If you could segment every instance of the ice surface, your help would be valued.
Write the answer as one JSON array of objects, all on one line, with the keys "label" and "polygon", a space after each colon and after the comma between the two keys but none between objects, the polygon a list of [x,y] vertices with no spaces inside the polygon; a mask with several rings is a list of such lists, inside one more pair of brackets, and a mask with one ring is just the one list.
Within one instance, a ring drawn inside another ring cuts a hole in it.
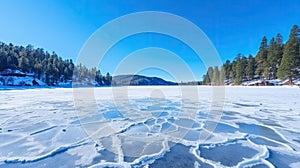
[{"label": "ice surface", "polygon": [[[0,167],[124,167],[232,167],[299,167],[300,153],[300,105],[299,101],[300,91],[299,87],[233,87],[219,88],[215,90],[211,87],[202,86],[198,87],[186,86],[150,86],[146,87],[87,88],[77,88],[79,92],[71,88],[6,90],[0,90]],[[225,89],[224,99],[217,98],[221,90]],[[217,111],[219,106],[223,111]],[[88,93],[79,95],[75,93]],[[87,94],[92,92],[92,96]]]}]

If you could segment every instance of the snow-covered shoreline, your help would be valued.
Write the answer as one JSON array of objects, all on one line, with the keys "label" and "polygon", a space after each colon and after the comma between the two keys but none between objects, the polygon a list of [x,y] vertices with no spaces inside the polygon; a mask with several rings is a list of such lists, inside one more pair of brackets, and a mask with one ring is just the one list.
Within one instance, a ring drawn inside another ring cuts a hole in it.
[{"label": "snow-covered shoreline", "polygon": [[[231,86],[227,85],[221,86],[217,86],[199,85],[170,85],[172,86],[166,85],[157,86],[157,87],[201,87],[211,88],[215,87],[234,88],[279,88],[277,89],[284,88],[300,88],[300,87],[296,85],[292,85],[274,86],[245,86],[239,85]],[[35,89],[48,89],[65,88],[73,88],[71,85],[59,86],[1,86],[0,84],[0,91],[3,90],[16,90]],[[145,88],[150,87],[156,87],[156,86],[157,85],[150,85],[144,86],[146,85],[143,85],[139,86],[94,86],[79,86],[73,87],[76,88],[106,88],[129,87],[141,87]]]}]

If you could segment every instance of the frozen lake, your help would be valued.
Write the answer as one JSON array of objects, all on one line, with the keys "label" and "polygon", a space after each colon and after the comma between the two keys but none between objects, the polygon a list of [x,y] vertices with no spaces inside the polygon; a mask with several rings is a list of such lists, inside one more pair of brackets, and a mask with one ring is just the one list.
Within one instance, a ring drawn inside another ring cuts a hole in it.
[{"label": "frozen lake", "polygon": [[155,86],[143,87],[83,88],[78,89],[66,88],[48,89],[0,90],[0,167],[124,167],[255,167],[259,168],[268,167],[300,167],[300,87],[218,87],[214,88],[206,86],[193,87],[189,86]]}]

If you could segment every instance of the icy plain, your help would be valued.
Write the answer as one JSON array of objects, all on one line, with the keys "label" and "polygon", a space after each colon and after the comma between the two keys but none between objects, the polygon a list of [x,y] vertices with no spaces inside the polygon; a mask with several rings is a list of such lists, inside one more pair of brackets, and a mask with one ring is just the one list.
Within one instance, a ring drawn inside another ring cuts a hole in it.
[{"label": "icy plain", "polygon": [[[300,88],[296,87],[233,87],[217,88],[222,92],[220,97],[219,91],[214,92],[213,87],[203,86],[196,87],[188,86],[144,86],[142,87],[84,88],[71,89],[73,88],[0,90],[0,168],[5,167],[257,167],[300,167]],[[95,102],[85,102],[85,97],[94,97]],[[74,94],[74,90],[80,90],[80,95]],[[82,93],[94,93],[91,96]]]}]

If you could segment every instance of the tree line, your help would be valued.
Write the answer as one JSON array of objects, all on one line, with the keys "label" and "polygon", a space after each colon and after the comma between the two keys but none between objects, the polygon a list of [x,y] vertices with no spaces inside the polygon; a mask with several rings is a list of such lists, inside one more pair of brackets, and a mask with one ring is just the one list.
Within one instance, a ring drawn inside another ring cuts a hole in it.
[{"label": "tree line", "polygon": [[285,80],[287,79],[292,82],[293,79],[300,78],[300,30],[298,26],[294,25],[291,30],[288,41],[284,45],[281,34],[277,33],[276,37],[272,37],[269,43],[265,35],[262,39],[258,52],[255,56],[250,55],[247,57],[242,54],[238,54],[233,61],[227,60],[220,68],[217,66],[213,67],[209,67],[206,73],[203,77],[203,84],[212,85],[221,85],[231,83],[238,84],[238,85],[245,81],[256,79],[268,80],[277,79]]},{"label": "tree line", "polygon": [[54,86],[61,82],[77,82],[89,84],[94,84],[102,86],[105,85],[111,85],[112,78],[110,74],[102,75],[99,69],[93,68],[89,69],[85,66],[80,64],[75,66],[72,59],[63,59],[54,52],[50,53],[41,48],[34,48],[31,44],[25,47],[21,46],[15,46],[11,43],[7,44],[0,42],[0,72],[1,72],[7,69],[20,70],[25,73],[32,73],[35,78],[40,80],[44,82],[50,86]]}]

